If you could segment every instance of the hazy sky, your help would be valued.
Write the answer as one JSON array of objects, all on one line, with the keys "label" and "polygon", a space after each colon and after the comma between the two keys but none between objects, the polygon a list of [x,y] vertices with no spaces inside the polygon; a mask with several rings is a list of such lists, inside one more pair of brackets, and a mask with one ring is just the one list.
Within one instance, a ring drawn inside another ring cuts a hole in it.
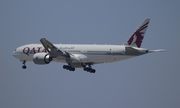
[{"label": "hazy sky", "polygon": [[[140,0],[67,0],[0,0],[0,47],[1,51],[0,62],[0,108],[180,108],[180,36],[180,4],[179,0],[157,0],[159,1],[151,0],[148,1]],[[27,62],[27,70],[22,69],[22,63],[17,59],[12,56],[12,51],[16,48],[22,45],[32,43],[39,43],[40,38],[44,37],[54,43],[105,44],[123,44],[135,29],[145,18],[150,18],[151,20],[143,42],[142,47],[153,49],[165,48],[170,51],[168,52],[149,54],[119,62],[95,65],[93,67],[98,71],[94,74],[92,74],[85,72],[81,69],[76,69],[76,71],[72,72],[62,69],[63,63],[52,63],[42,66],[36,65],[32,62]]]}]

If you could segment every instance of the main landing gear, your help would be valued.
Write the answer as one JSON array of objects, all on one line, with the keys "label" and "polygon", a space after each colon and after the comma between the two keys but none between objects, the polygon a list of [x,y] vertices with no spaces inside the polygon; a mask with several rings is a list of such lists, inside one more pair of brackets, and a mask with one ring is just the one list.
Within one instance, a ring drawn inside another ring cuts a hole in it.
[{"label": "main landing gear", "polygon": [[86,65],[83,70],[91,73],[95,73],[97,71],[90,66],[92,65],[87,65],[90,67],[86,67]]},{"label": "main landing gear", "polygon": [[23,63],[22,69],[26,69],[27,68],[25,64],[26,62],[24,59],[23,61],[22,65]]},{"label": "main landing gear", "polygon": [[[95,73],[96,71],[96,70],[92,68],[90,64],[85,64],[87,65],[83,65],[83,70],[91,73]],[[75,68],[73,67],[69,64],[70,65],[63,65],[63,69],[64,69],[71,71],[75,71]],[[86,66],[87,66],[87,67],[86,68]]]},{"label": "main landing gear", "polygon": [[63,65],[63,69],[65,69],[71,71],[75,71],[75,68],[70,66],[71,65]]}]

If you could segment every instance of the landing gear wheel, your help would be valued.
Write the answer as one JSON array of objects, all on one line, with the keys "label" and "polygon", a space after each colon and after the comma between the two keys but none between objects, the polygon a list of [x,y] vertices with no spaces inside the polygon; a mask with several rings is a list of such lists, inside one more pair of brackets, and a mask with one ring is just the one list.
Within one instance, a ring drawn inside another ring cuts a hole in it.
[{"label": "landing gear wheel", "polygon": [[83,68],[84,71],[88,70],[86,69],[88,68]]},{"label": "landing gear wheel", "polygon": [[75,71],[75,70],[74,66],[71,70],[74,71]]},{"label": "landing gear wheel", "polygon": [[63,69],[66,69],[66,65],[63,65]]},{"label": "landing gear wheel", "polygon": [[27,68],[24,64],[22,67],[22,69],[26,69]]},{"label": "landing gear wheel", "polygon": [[71,71],[75,71],[75,68],[68,65],[63,65],[63,69],[65,69]]},{"label": "landing gear wheel", "polygon": [[97,71],[90,66],[88,67],[84,67],[83,70],[91,73],[95,73]]},{"label": "landing gear wheel", "polygon": [[97,71],[94,69],[92,69],[92,73],[95,73]]}]

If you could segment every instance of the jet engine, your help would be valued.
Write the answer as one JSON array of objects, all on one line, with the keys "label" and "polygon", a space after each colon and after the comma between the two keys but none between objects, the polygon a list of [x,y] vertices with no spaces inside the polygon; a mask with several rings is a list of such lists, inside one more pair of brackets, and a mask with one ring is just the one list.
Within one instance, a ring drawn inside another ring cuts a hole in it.
[{"label": "jet engine", "polygon": [[52,57],[50,57],[50,55],[46,53],[37,53],[33,55],[33,62],[36,64],[42,65],[43,64],[48,64],[52,61]]}]

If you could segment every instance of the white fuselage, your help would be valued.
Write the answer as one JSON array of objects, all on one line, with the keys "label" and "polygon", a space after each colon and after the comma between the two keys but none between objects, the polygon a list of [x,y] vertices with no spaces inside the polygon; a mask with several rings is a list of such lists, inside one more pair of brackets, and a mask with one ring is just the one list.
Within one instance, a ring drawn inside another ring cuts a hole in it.
[{"label": "white fuselage", "polygon": [[25,66],[26,61],[32,61],[36,64],[41,65],[48,64],[52,61],[57,62],[62,62],[67,63],[67,65],[63,65],[63,69],[65,69],[71,71],[75,71],[75,68],[83,68],[83,70],[91,73],[95,73],[96,71],[97,70],[93,69],[91,65],[102,63],[114,62],[123,60],[127,59],[141,55],[153,52],[162,52],[166,50],[162,49],[154,50],[149,50],[145,48],[141,48],[141,45],[147,28],[150,20],[151,19],[147,18],[141,24],[133,33],[127,41],[122,45],[99,45],[93,44],[95,45],[81,44],[54,44],[49,41],[45,38],[41,38],[40,40],[41,44],[29,44],[18,47],[13,53],[13,56],[22,61],[23,63],[22,69],[26,69],[26,64]]},{"label": "white fuselage", "polygon": [[[85,45],[77,44],[54,44],[57,48],[63,51],[69,52],[70,53],[74,55],[79,58],[81,62],[86,63],[90,62],[97,63],[103,63],[120,61],[126,59],[131,58],[138,55],[130,55],[126,54],[125,47],[124,45],[91,45],[83,44]],[[18,47],[13,53],[13,57],[14,56],[20,60],[33,61],[33,55],[37,53],[47,53],[47,52],[42,45],[43,44],[29,44]],[[53,59],[53,61],[58,62],[66,62],[65,58],[60,56],[58,57]]]}]

